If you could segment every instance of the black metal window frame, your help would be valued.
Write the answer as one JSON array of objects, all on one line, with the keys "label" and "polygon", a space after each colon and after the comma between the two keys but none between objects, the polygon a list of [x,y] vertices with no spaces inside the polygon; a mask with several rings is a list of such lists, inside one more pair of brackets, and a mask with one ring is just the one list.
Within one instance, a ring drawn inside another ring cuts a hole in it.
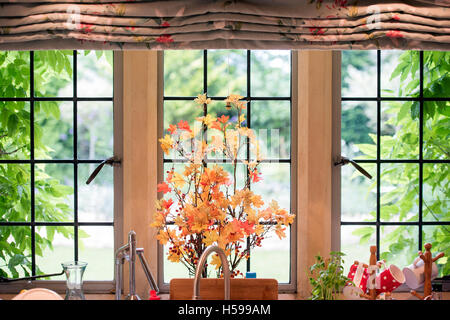
[{"label": "black metal window frame", "polygon": [[[88,160],[78,159],[77,140],[78,142],[77,106],[78,102],[96,102],[105,101],[114,103],[114,89],[112,97],[78,97],[77,86],[77,50],[73,50],[73,64],[72,69],[73,75],[72,79],[73,83],[73,97],[35,97],[34,82],[34,51],[30,51],[30,96],[26,98],[16,98],[0,97],[0,101],[22,101],[30,103],[30,159],[26,160],[14,160],[0,159],[0,164],[30,164],[31,179],[30,183],[31,193],[31,210],[30,221],[24,222],[4,221],[0,221],[0,228],[6,226],[8,227],[21,226],[31,227],[31,264],[32,276],[36,275],[36,266],[35,235],[37,226],[70,226],[74,228],[74,260],[77,261],[79,257],[79,245],[78,228],[84,226],[110,226],[114,227],[114,221],[108,222],[82,222],[78,220],[78,164],[100,164],[104,159],[90,159]],[[34,119],[35,115],[34,108],[35,102],[43,102],[41,101],[69,102],[73,102],[73,159],[66,159],[62,160],[54,159],[48,160],[36,159],[34,152]],[[73,222],[52,222],[36,221],[35,212],[35,164],[73,164],[74,196],[73,208],[74,212]]]},{"label": "black metal window frame", "polygon": [[[247,112],[246,116],[246,120],[248,128],[251,128],[251,101],[289,101],[290,113],[290,146],[289,159],[263,159],[260,163],[288,163],[292,172],[292,106],[293,102],[292,95],[292,60],[293,58],[292,51],[290,51],[290,87],[289,96],[273,97],[260,97],[251,95],[251,50],[246,50],[246,64],[247,68],[246,73],[246,94],[243,99],[247,102],[246,107]],[[203,50],[203,93],[208,93],[208,50]],[[185,96],[167,96],[163,94],[162,109],[164,114],[164,101],[182,101],[191,102],[197,97]],[[187,161],[182,159],[173,159],[163,156],[163,166],[167,163],[187,163]],[[225,163],[227,159],[206,159],[204,165],[211,163]],[[206,96],[213,101],[223,101],[228,97],[214,96]],[[251,268],[251,255],[250,248],[248,248],[250,257],[246,262],[246,272],[249,272]],[[289,282],[284,284],[291,285],[293,280],[292,277],[292,267],[290,264],[289,277]],[[204,104],[203,109],[203,116],[208,115],[208,109],[207,104]],[[248,143],[246,153],[247,157],[246,161],[250,161],[250,154],[249,145]],[[292,190],[292,173],[290,179],[290,187]],[[290,227],[290,236],[292,240],[292,226]],[[292,257],[292,241],[291,242],[290,254]],[[250,242],[249,238],[247,238],[247,246],[249,246]],[[243,160],[238,159],[237,162],[242,164]],[[203,134],[204,139],[207,139],[207,135]],[[292,210],[292,196],[291,198],[291,212]],[[248,167],[247,169],[247,178],[249,174]],[[206,132],[206,127],[202,128]]]},{"label": "black metal window frame", "polygon": [[[377,103],[377,155],[376,159],[353,160],[361,164],[367,163],[376,164],[377,193],[376,198],[376,220],[368,222],[341,221],[341,226],[375,226],[376,230],[376,236],[377,258],[380,259],[380,242],[381,226],[418,226],[418,251],[423,250],[423,226],[435,226],[450,225],[450,221],[423,221],[423,164],[450,164],[450,159],[423,159],[423,150],[424,106],[425,101],[450,101],[450,97],[424,97],[423,91],[424,79],[424,56],[423,51],[419,51],[419,97],[386,97],[381,95],[381,50],[377,50],[377,60],[376,64],[377,72],[377,97],[341,97],[341,102],[358,102],[369,101]],[[418,159],[381,159],[381,106],[382,102],[391,102],[393,101],[418,101],[420,106],[419,121],[419,155]],[[418,221],[381,221],[381,165],[390,163],[407,164],[418,164],[419,170]]]}]

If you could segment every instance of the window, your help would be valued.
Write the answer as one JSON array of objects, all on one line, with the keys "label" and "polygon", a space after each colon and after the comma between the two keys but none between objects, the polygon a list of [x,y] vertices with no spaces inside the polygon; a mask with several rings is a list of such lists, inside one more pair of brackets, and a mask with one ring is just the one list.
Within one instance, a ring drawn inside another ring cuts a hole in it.
[{"label": "window", "polygon": [[[164,83],[163,112],[164,132],[160,132],[159,136],[163,136],[170,124],[175,124],[184,119],[193,127],[195,118],[209,114],[214,117],[227,116],[236,116],[225,109],[224,99],[230,94],[239,94],[247,100],[246,117],[247,125],[255,131],[263,146],[265,158],[260,167],[262,172],[263,182],[252,184],[251,189],[262,196],[264,202],[269,203],[275,195],[280,207],[291,209],[291,109],[292,105],[291,84],[291,51],[211,50],[197,51],[193,50],[185,51],[164,51]],[[256,272],[258,277],[278,279],[281,288],[293,288],[293,273],[297,271],[290,267],[294,250],[293,230],[288,230],[286,238],[280,240],[274,234],[263,240],[262,246],[250,251],[250,258],[239,267],[241,272],[251,271]],[[172,263],[166,259],[167,245],[160,253],[160,260],[165,261],[160,266],[163,273],[163,281],[166,285],[174,277],[189,277],[187,269],[180,263]],[[173,168],[176,172],[182,166],[184,160],[172,154],[163,158],[164,173]],[[242,162],[250,157],[248,148],[242,154],[238,168],[238,181],[244,182],[248,173],[246,165]],[[193,100],[201,93],[206,93],[213,101],[204,108],[198,108]],[[207,165],[218,163],[230,172],[232,166],[219,156],[214,156],[207,160]]]},{"label": "window", "polygon": [[[107,165],[90,185],[86,185],[87,178],[101,161],[113,155],[113,51],[4,51],[0,52],[0,276],[17,278],[27,276],[61,272],[61,262],[79,260],[88,262],[84,280],[113,281],[114,231],[114,194],[113,169]],[[49,280],[65,280],[65,276],[57,276]]]},{"label": "window", "polygon": [[[372,180],[365,178],[350,166],[342,167],[341,174],[341,250],[347,254],[346,271],[354,260],[369,259],[369,245],[377,245],[378,258],[401,267],[411,264],[425,243],[429,242],[433,245],[432,252],[444,251],[449,256],[450,230],[449,189],[450,159],[450,54],[446,52],[414,51],[343,51],[342,56],[342,87],[341,142],[342,154],[354,159],[373,176]],[[440,259],[440,275],[449,274],[450,264],[448,259]]]}]

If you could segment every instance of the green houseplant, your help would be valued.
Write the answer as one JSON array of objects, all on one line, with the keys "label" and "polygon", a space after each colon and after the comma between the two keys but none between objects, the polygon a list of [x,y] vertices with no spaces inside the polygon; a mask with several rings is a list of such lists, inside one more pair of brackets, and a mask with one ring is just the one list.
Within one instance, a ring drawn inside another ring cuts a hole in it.
[{"label": "green houseplant", "polygon": [[349,280],[349,279],[344,273],[343,260],[342,258],[345,254],[341,252],[332,251],[328,259],[324,259],[321,255],[315,255],[315,263],[309,268],[308,273],[309,281],[312,286],[310,300],[337,300],[342,289]]}]

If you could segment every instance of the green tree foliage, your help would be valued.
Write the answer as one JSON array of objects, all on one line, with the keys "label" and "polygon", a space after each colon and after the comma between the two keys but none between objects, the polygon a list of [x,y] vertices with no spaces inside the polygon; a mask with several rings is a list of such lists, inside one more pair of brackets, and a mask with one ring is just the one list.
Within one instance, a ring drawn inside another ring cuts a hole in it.
[{"label": "green tree foliage", "polygon": [[[50,222],[73,221],[72,199],[73,187],[64,181],[73,173],[73,166],[37,164],[34,166],[35,184],[35,221]],[[47,101],[34,103],[34,158],[43,160],[55,158],[62,159],[73,159],[73,136],[69,133],[73,130],[71,121],[64,121],[65,114],[61,102]],[[9,222],[31,222],[31,164],[21,163],[1,163],[0,168],[0,221]],[[30,103],[23,101],[0,101],[0,160],[30,160],[31,152],[30,129]],[[35,51],[34,56],[34,96],[39,97],[56,97],[60,89],[71,85],[73,72],[72,67],[73,51],[59,50],[61,51]],[[0,276],[12,277],[27,276],[31,274],[31,228],[27,226],[0,226]],[[30,53],[18,51],[0,51],[0,97],[15,98],[30,97]],[[73,227],[63,226],[42,228],[45,232],[35,232],[35,254],[42,257],[46,249],[53,249],[53,240],[56,233],[68,239],[73,239]],[[95,54],[99,60],[104,53],[100,51]],[[106,55],[108,62],[112,64],[112,55]],[[81,229],[81,238],[88,236]],[[42,273],[38,265],[35,272]]]},{"label": "green tree foliage", "polygon": [[[418,221],[419,201],[419,165],[414,163],[382,164],[380,180],[381,186],[381,220],[406,222],[411,221]],[[419,102],[407,101],[405,102],[390,102],[382,110],[388,116],[384,125],[390,129],[381,131],[381,158],[386,159],[419,159],[419,125],[420,106]],[[423,106],[423,159],[449,159],[450,151],[450,101],[426,101]],[[450,197],[449,179],[450,175],[450,165],[446,163],[435,164],[423,163],[423,221],[450,221],[449,201]],[[423,93],[425,97],[432,98],[450,97],[450,52],[424,52],[424,80]],[[417,227],[382,228],[382,237],[381,241],[383,248],[381,258],[391,262],[399,260],[399,256],[405,257],[400,260],[412,262],[417,255]],[[407,51],[399,56],[398,63],[391,75],[391,79],[400,78],[399,96],[418,97],[420,93],[419,72],[419,52]],[[450,254],[450,227],[444,226],[423,226],[423,242],[431,242],[434,252],[444,251],[446,257],[439,260],[441,275],[450,274],[450,265],[448,258]],[[354,231],[354,235],[360,236],[361,243],[366,243],[376,229],[364,227]],[[372,144],[360,146],[365,155],[373,157],[376,152],[376,146],[372,140]],[[376,218],[376,212],[371,212],[372,217]],[[376,188],[375,182],[370,188]]]},{"label": "green tree foliage", "polygon": [[[0,165],[0,221],[16,222],[21,221],[31,221],[31,167],[27,164],[7,163]],[[0,103],[0,159],[17,160],[30,160],[30,104],[23,101],[5,101]],[[63,185],[45,172],[45,165],[35,165],[35,193],[40,195],[36,197],[35,208],[35,221],[67,221],[71,214],[72,210],[65,200],[67,196],[73,193],[73,189]],[[0,275],[18,277],[20,269],[25,276],[31,274],[31,229],[27,227],[12,227],[0,227]],[[30,96],[30,65],[29,52],[3,51],[0,55],[0,96],[10,98]],[[55,74],[71,73],[70,59],[71,53],[64,51],[53,51],[44,59],[36,59],[35,80],[35,90],[36,96],[55,93],[58,87],[58,82],[54,81],[51,86],[46,79],[53,80]],[[52,242],[55,232],[60,233],[68,238],[72,238],[72,232],[68,227],[61,226],[54,228],[49,228],[45,238],[36,233],[35,249],[37,255],[41,256],[45,248],[52,248]],[[42,141],[42,135],[43,127],[35,122],[34,149],[36,158],[47,159],[49,150]],[[35,113],[39,113],[41,108],[44,113],[59,120],[60,114],[58,103],[48,103],[36,105]],[[48,93],[46,88],[51,89]]]}]

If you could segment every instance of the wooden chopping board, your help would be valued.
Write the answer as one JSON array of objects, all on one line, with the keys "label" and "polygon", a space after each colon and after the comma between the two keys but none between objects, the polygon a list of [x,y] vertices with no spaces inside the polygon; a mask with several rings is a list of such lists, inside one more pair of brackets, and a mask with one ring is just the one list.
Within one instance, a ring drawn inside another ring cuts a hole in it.
[{"label": "wooden chopping board", "polygon": [[[278,300],[278,282],[274,279],[250,279],[245,278],[241,279],[230,279],[230,296],[231,300]],[[202,278],[200,281],[200,296],[202,300],[224,300],[224,280],[215,278]],[[191,300],[193,295],[193,290],[194,278],[175,278],[170,281],[170,300]]]}]

